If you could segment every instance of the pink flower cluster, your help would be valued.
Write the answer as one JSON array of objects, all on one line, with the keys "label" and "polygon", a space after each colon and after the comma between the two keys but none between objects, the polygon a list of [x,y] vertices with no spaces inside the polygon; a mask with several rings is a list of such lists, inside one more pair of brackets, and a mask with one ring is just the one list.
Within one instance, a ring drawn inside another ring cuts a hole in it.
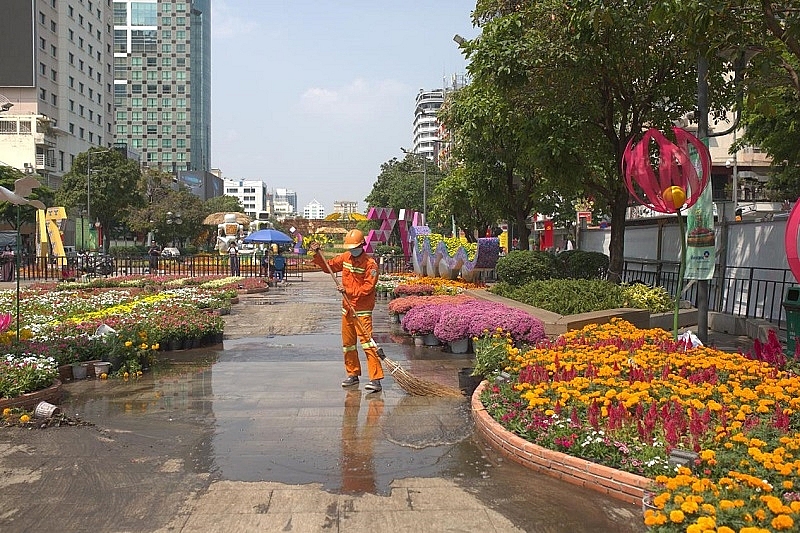
[{"label": "pink flower cluster", "polygon": [[477,337],[500,330],[511,335],[513,341],[533,344],[544,338],[544,326],[542,322],[524,311],[495,302],[479,300],[470,297],[454,296],[430,296],[428,297],[409,297],[393,300],[390,304],[390,311],[397,313],[406,313],[401,323],[404,330],[413,335],[435,334],[441,341],[450,342],[467,337]]}]

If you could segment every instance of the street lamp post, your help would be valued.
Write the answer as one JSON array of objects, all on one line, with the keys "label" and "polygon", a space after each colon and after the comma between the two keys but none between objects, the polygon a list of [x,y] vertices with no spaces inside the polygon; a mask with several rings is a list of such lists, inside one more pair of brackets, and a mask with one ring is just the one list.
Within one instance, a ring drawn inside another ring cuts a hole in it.
[{"label": "street lamp post", "polygon": [[167,225],[171,226],[173,230],[172,233],[172,242],[173,246],[176,246],[175,241],[176,243],[175,234],[176,236],[177,226],[183,223],[180,213],[174,213],[169,210],[166,214],[166,221]]},{"label": "street lamp post", "polygon": [[[738,168],[737,153],[735,150],[732,157],[726,161],[726,167],[732,167],[732,184],[733,194],[732,196],[734,220],[738,220],[737,216],[738,204]],[[737,140],[736,133],[736,129],[733,130],[733,143],[735,147]]]}]

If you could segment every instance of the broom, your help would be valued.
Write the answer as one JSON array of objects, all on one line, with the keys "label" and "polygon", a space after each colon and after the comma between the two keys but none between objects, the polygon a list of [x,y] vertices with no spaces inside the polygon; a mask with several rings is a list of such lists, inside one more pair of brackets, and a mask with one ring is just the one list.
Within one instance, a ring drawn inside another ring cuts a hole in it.
[{"label": "broom", "polygon": [[[377,344],[370,335],[369,340],[371,344],[375,345],[378,356],[389,367],[391,375],[399,386],[407,393],[414,396],[441,397],[462,397],[461,391],[435,382],[416,377],[407,372],[398,362],[386,357],[382,347]],[[366,332],[356,314],[354,307],[340,285],[338,280],[330,268],[321,249],[317,251],[322,259],[328,272],[342,296],[349,310],[355,319],[356,328],[359,334],[363,339],[367,338]]]}]

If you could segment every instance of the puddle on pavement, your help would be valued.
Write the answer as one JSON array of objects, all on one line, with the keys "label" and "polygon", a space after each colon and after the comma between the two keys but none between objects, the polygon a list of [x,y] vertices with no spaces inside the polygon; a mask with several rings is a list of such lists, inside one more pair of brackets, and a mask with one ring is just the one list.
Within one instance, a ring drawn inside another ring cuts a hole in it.
[{"label": "puddle on pavement", "polygon": [[[218,479],[241,481],[272,481],[290,484],[320,483],[331,492],[388,494],[393,480],[414,477],[443,477],[456,480],[467,490],[511,518],[527,531],[641,531],[641,519],[630,513],[634,506],[626,506],[590,491],[565,484],[507,463],[475,440],[467,399],[409,397],[387,376],[382,393],[367,394],[362,389],[344,390],[339,333],[332,333],[225,340],[224,347],[166,353],[174,363],[156,368],[138,380],[89,380],[66,385],[65,413],[113,430],[163,435],[179,424],[187,441],[195,443],[185,463]],[[389,357],[399,361],[413,374],[430,379],[450,380],[449,385],[457,387],[457,370],[469,364],[469,356],[455,356],[436,348],[415,347],[393,332],[387,324],[377,325],[376,334]]]}]

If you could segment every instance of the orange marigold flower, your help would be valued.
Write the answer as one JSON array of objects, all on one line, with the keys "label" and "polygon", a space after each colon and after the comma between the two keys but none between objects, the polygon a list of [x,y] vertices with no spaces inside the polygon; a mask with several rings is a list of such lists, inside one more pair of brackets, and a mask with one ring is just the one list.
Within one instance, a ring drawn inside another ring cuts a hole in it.
[{"label": "orange marigold flower", "polygon": [[788,530],[792,528],[794,524],[793,520],[790,516],[782,514],[774,518],[771,522],[772,527],[778,530]]},{"label": "orange marigold flower", "polygon": [[685,520],[685,516],[683,512],[679,510],[674,510],[669,513],[669,518],[672,523],[681,523]]}]

